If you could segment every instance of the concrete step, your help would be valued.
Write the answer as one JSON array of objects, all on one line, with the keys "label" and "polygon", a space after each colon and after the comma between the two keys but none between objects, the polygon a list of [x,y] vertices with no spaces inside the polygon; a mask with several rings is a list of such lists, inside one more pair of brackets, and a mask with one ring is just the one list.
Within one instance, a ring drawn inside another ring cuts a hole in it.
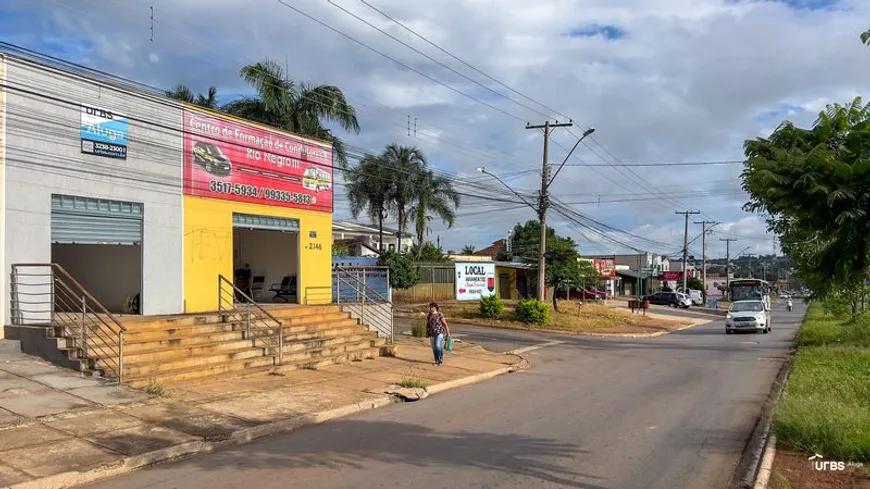
[{"label": "concrete step", "polygon": [[170,369],[162,369],[156,372],[132,374],[125,371],[124,383],[137,388],[144,388],[154,384],[164,386],[183,382],[187,383],[197,380],[212,380],[215,376],[225,375],[229,377],[235,376],[241,373],[254,372],[274,367],[276,360],[272,357],[258,356],[260,357],[238,359],[222,363],[214,364],[196,365],[182,368]]},{"label": "concrete step", "polygon": [[232,349],[192,356],[186,356],[181,352],[175,352],[175,355],[160,361],[152,361],[147,358],[141,358],[137,363],[132,363],[125,360],[124,367],[124,374],[133,377],[158,374],[163,371],[177,370],[201,366],[225,363],[231,363],[236,360],[265,357],[263,348],[256,348],[249,345],[245,348]]},{"label": "concrete step", "polygon": [[329,338],[362,334],[367,332],[366,328],[358,325],[337,325],[333,327],[314,329],[310,329],[294,332],[284,332],[284,339],[285,343],[289,343],[301,341],[305,341],[320,338]]},{"label": "concrete step", "polygon": [[376,338],[373,334],[361,332],[359,334],[330,337],[323,337],[291,342],[284,344],[284,351],[285,357],[289,354],[293,354],[297,353],[341,346],[341,345],[361,343],[368,341],[369,343]]},{"label": "concrete step", "polygon": [[[125,363],[132,364],[140,364],[170,361],[179,357],[184,357],[201,356],[213,354],[221,354],[230,351],[240,351],[253,348],[253,340],[241,339],[240,335],[233,340],[205,343],[183,346],[179,346],[173,345],[168,347],[164,346],[130,352],[125,349],[124,356]],[[154,344],[148,344],[150,347]]]},{"label": "concrete step", "polygon": [[310,366],[313,362],[322,365],[337,363],[344,355],[361,354],[365,358],[376,358],[379,354],[379,348],[373,346],[371,341],[361,341],[320,348],[315,348],[289,354],[285,352],[284,359],[284,367],[291,367],[296,366],[301,367]]},{"label": "concrete step", "polygon": [[166,348],[187,348],[198,345],[222,342],[231,342],[243,339],[243,331],[227,331],[225,332],[220,332],[200,334],[195,334],[165,338],[150,339],[134,341],[125,341],[124,348],[125,355],[132,355],[142,351],[154,350]]},{"label": "concrete step", "polygon": [[235,325],[232,323],[210,323],[210,324],[176,326],[167,328],[128,329],[124,336],[125,343],[130,342],[136,342],[148,340],[165,340],[184,336],[201,335],[205,334],[230,332],[235,330]]}]

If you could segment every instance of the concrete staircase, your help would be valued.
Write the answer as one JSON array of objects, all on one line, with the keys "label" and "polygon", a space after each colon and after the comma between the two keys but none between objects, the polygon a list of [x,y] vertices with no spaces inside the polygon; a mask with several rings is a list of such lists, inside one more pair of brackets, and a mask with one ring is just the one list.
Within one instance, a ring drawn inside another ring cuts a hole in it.
[{"label": "concrete staircase", "polygon": [[[214,313],[165,317],[144,317],[124,318],[123,322],[127,330],[124,336],[123,355],[123,383],[136,387],[161,386],[227,375],[247,374],[276,367],[278,358],[259,339],[246,337],[245,323],[230,320],[224,315]],[[385,342],[337,305],[311,306],[288,306],[268,306],[268,312],[282,322],[284,337],[283,369],[308,368],[377,357]],[[86,362],[77,360],[82,350],[75,339],[60,336],[63,328],[29,326],[27,333],[23,329],[16,332],[22,341],[22,348],[66,367],[100,373],[100,358],[91,358]],[[92,357],[98,345],[90,344]]]},{"label": "concrete staircase", "polygon": [[[215,314],[186,316],[149,321],[128,322],[124,348],[124,383],[138,388],[156,384],[165,385],[233,373],[237,374],[276,367],[277,360],[259,340],[245,337],[245,325],[240,322],[224,322],[222,315]],[[338,306],[282,306],[269,308],[269,313],[282,321],[284,333],[284,352],[282,369],[306,368],[377,357],[384,342]]]}]

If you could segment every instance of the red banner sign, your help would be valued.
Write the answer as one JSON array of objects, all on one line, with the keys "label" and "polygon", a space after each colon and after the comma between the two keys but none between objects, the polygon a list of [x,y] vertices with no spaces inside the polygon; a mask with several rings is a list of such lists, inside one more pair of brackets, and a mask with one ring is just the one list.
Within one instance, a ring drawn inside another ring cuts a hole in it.
[{"label": "red banner sign", "polygon": [[666,281],[675,281],[680,279],[681,277],[681,272],[677,271],[665,271],[661,273],[661,280]]},{"label": "red banner sign", "polygon": [[593,265],[596,270],[601,277],[611,277],[615,276],[615,259],[611,258],[593,258]]},{"label": "red banner sign", "polygon": [[316,143],[275,130],[270,130],[193,110],[184,109],[184,194],[277,206],[300,208],[329,212],[333,211],[332,150],[330,145]]}]

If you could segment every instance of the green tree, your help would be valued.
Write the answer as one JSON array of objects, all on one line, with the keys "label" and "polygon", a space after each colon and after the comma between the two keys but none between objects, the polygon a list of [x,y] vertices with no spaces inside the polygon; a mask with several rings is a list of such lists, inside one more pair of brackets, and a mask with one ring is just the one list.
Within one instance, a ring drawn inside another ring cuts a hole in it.
[{"label": "green tree", "polygon": [[422,247],[416,244],[412,245],[410,252],[410,254],[420,261],[425,262],[445,262],[450,260],[444,255],[443,250],[437,247],[433,243],[426,242]]},{"label": "green tree", "polygon": [[410,254],[388,251],[383,253],[379,256],[378,263],[379,266],[385,266],[389,268],[390,276],[390,286],[394,288],[405,289],[412,287],[420,281],[420,269]]},{"label": "green tree", "polygon": [[202,93],[194,95],[193,91],[188,87],[182,84],[178,84],[171,90],[167,91],[166,95],[171,98],[194,105],[213,110],[219,110],[217,98],[217,90],[214,86],[210,86],[206,95],[203,95]]},{"label": "green tree", "polygon": [[413,206],[409,212],[414,222],[418,245],[421,250],[425,242],[425,238],[428,228],[428,223],[436,216],[450,228],[455,222],[455,211],[460,204],[460,197],[453,187],[451,182],[447,178],[437,175],[432,171],[427,169],[417,181],[416,196]]},{"label": "green tree", "polygon": [[332,248],[332,256],[348,256],[350,252],[348,246],[342,243],[333,243]]},{"label": "green tree", "polygon": [[[585,277],[589,277],[589,270],[578,262],[579,255],[576,243],[569,237],[559,237],[553,228],[547,227],[546,258],[546,279],[548,284],[554,287],[553,304],[557,311],[556,290],[563,290],[580,285]],[[514,227],[512,245],[515,255],[519,256],[522,260],[532,265],[533,269],[537,270],[540,245],[540,222],[535,220],[530,220]]]},{"label": "green tree", "polygon": [[[768,137],[745,142],[746,165],[742,175],[744,189],[751,195],[745,209],[766,214],[769,230],[780,236],[783,251],[793,260],[797,275],[821,297],[840,290],[856,290],[866,277],[870,258],[870,166],[870,104],[864,105],[860,97],[846,105],[832,104],[822,111],[811,129],[799,128],[785,121]],[[853,302],[853,312],[858,303]]]},{"label": "green tree", "polygon": [[347,132],[359,133],[360,129],[355,109],[347,100],[343,92],[337,87],[329,85],[313,85],[305,83],[297,83],[289,78],[280,65],[269,59],[240,68],[240,76],[255,89],[257,95],[239,99],[229,103],[221,108],[226,112],[253,121],[312,138],[332,142],[334,159],[342,168],[347,168],[347,152],[343,141],[324,125],[327,122],[334,122]]},{"label": "green tree", "polygon": [[424,153],[416,147],[408,147],[391,144],[384,149],[380,159],[388,168],[391,178],[391,182],[388,194],[388,202],[396,217],[399,235],[404,235],[407,224],[408,214],[411,204],[415,199],[420,180],[423,176],[427,163]]},{"label": "green tree", "polygon": [[688,277],[686,282],[688,290],[698,290],[704,292],[705,290],[704,285],[700,279],[696,277]]},{"label": "green tree", "polygon": [[386,218],[389,204],[388,199],[390,188],[392,182],[390,172],[377,156],[366,154],[360,161],[357,166],[345,171],[345,186],[348,199],[350,203],[350,210],[355,220],[360,214],[365,213],[377,224],[379,232],[379,250],[384,250],[383,223]]},{"label": "green tree", "polygon": [[868,46],[870,46],[870,30],[866,30],[860,34],[860,39],[862,43]]},{"label": "green tree", "polygon": [[476,249],[474,245],[466,245],[461,249],[461,254],[466,255],[472,255],[475,253]]}]

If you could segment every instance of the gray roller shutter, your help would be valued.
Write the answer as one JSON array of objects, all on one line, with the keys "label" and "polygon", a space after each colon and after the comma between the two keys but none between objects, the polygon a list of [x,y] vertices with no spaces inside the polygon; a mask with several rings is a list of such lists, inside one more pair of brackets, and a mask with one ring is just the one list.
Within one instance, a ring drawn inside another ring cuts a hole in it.
[{"label": "gray roller shutter", "polygon": [[143,204],[127,202],[52,194],[51,225],[52,242],[64,244],[115,244],[128,245],[141,244],[143,231]]},{"label": "gray roller shutter", "polygon": [[288,232],[299,232],[299,221],[295,219],[291,219],[274,217],[233,213],[233,226],[243,228],[283,231]]}]

